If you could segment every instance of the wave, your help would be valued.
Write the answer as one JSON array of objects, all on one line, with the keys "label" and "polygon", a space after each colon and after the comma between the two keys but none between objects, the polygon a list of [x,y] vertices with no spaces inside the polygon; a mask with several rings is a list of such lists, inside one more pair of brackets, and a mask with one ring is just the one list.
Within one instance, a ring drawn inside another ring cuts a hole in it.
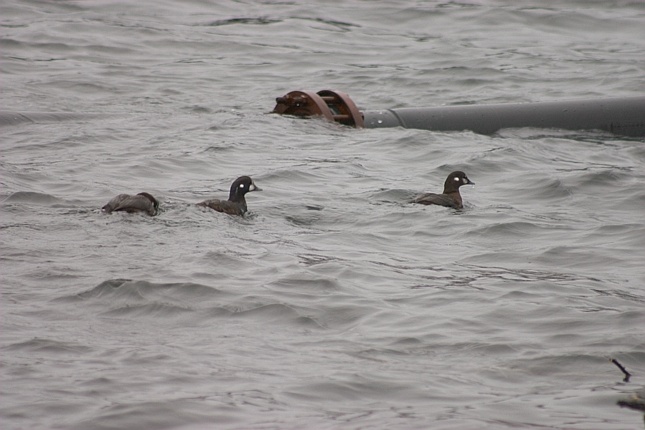
[{"label": "wave", "polygon": [[10,194],[4,201],[3,199],[2,203],[27,203],[51,206],[64,203],[64,201],[52,195],[44,193],[33,192],[25,191],[20,191]]}]

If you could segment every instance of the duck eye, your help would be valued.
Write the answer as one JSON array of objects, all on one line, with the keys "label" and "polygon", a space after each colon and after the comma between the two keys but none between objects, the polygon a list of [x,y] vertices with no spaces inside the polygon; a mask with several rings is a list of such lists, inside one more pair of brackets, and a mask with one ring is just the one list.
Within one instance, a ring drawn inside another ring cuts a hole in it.
[{"label": "duck eye", "polygon": [[459,181],[462,179],[458,177],[455,177],[454,179],[455,181]]},{"label": "duck eye", "polygon": [[239,188],[243,188],[246,186],[244,184],[240,184],[239,187]]}]

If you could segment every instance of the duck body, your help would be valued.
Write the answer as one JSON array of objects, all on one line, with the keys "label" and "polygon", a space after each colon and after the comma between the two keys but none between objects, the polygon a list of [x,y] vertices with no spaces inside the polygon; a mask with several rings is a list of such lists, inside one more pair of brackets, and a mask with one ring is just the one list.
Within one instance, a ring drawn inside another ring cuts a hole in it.
[{"label": "duck body", "polygon": [[232,215],[244,215],[248,210],[246,202],[244,198],[242,198],[241,201],[233,202],[234,201],[213,199],[208,200],[198,203],[198,205],[209,208],[218,212],[224,213]]},{"label": "duck body", "polygon": [[157,214],[159,207],[159,202],[150,194],[146,192],[143,192],[136,195],[120,194],[115,197],[102,207],[102,209],[105,213],[109,213],[117,211],[123,211],[129,213],[134,213],[141,212],[153,216]]},{"label": "duck body", "polygon": [[209,208],[218,212],[234,215],[243,216],[248,210],[245,198],[246,193],[253,191],[261,191],[261,189],[255,185],[252,179],[248,176],[241,176],[235,180],[231,186],[228,200],[211,199],[198,203],[198,205]]},{"label": "duck body", "polygon": [[464,172],[460,171],[456,171],[449,174],[444,184],[444,189],[442,194],[430,193],[426,193],[418,196],[412,201],[415,203],[427,205],[437,205],[459,209],[463,209],[463,201],[458,188],[463,185],[470,184],[474,185],[475,183],[468,178]]}]

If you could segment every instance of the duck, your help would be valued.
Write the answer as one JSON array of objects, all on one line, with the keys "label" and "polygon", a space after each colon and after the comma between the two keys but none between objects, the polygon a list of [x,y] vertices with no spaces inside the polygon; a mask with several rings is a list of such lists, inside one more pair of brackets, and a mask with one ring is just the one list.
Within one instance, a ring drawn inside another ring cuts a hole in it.
[{"label": "duck", "polygon": [[198,203],[197,205],[209,208],[216,211],[232,215],[236,215],[243,216],[247,211],[247,204],[245,198],[246,193],[254,191],[262,191],[261,188],[257,187],[251,177],[247,176],[241,176],[234,181],[231,186],[228,200],[211,199]]},{"label": "duck", "polygon": [[116,211],[124,211],[128,213],[135,213],[139,212],[154,216],[158,213],[159,207],[159,202],[150,194],[146,192],[141,192],[136,195],[120,194],[110,200],[107,204],[102,207],[102,212],[109,213]]},{"label": "duck", "polygon": [[449,174],[444,184],[444,189],[442,194],[430,193],[421,194],[411,202],[426,205],[437,205],[459,209],[463,209],[463,202],[459,190],[462,185],[470,184],[475,185],[475,183],[469,179],[463,171],[455,171]]}]

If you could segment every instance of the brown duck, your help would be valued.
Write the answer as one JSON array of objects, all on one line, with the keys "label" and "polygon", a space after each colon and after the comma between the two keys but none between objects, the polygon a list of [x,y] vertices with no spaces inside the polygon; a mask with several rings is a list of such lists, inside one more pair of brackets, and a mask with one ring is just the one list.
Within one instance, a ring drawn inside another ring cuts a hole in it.
[{"label": "brown duck", "polygon": [[463,202],[459,190],[462,185],[469,184],[476,184],[468,178],[464,172],[460,171],[456,171],[449,174],[444,185],[444,189],[442,194],[428,193],[420,195],[413,200],[412,202],[427,205],[439,205],[459,209],[463,209]]},{"label": "brown duck", "polygon": [[123,211],[129,213],[133,213],[142,212],[152,216],[157,214],[159,207],[159,202],[150,194],[146,192],[142,192],[136,195],[120,194],[112,199],[105,205],[101,209],[106,213],[110,213],[114,211]]},{"label": "brown duck", "polygon": [[247,211],[247,206],[245,198],[246,193],[253,191],[261,191],[261,189],[255,185],[252,179],[248,176],[241,176],[235,180],[231,186],[228,200],[211,199],[198,203],[199,206],[207,207],[216,211],[233,215],[244,215]]}]

